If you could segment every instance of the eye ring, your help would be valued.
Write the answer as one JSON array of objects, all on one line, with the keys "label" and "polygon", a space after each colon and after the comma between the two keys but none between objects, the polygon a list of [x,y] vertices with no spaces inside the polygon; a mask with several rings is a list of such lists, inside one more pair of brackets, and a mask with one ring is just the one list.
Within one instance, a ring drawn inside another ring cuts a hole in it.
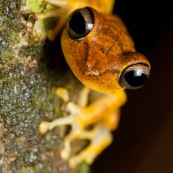
[{"label": "eye ring", "polygon": [[81,8],[76,10],[68,17],[67,22],[67,31],[70,38],[76,40],[80,40],[84,38],[85,36],[89,34],[93,27],[94,23],[94,15],[91,8],[87,7],[83,8]]},{"label": "eye ring", "polygon": [[150,68],[145,64],[140,63],[138,64],[131,65],[124,69],[120,76],[119,80],[119,84],[124,88],[129,89],[137,89],[143,86],[147,81],[149,77],[150,72]]}]

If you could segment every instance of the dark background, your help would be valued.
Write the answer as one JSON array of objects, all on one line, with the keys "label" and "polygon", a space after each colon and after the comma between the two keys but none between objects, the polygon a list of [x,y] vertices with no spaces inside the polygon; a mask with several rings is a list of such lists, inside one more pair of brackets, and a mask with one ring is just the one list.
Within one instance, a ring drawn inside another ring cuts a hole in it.
[{"label": "dark background", "polygon": [[114,12],[120,16],[128,27],[130,33],[134,40],[138,52],[143,53],[150,60],[152,67],[151,76],[149,81],[146,86],[138,90],[131,91],[127,91],[128,97],[128,101],[122,109],[121,121],[118,129],[114,133],[114,143],[104,151],[96,160],[92,167],[92,173],[173,173],[173,8],[172,1],[165,0],[160,1],[154,0],[117,0],[115,6]]}]

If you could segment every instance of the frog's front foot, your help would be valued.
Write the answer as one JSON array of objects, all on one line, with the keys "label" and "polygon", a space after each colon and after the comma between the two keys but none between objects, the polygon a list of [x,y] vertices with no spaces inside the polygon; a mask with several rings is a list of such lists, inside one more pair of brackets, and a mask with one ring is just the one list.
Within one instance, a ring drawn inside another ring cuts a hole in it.
[{"label": "frog's front foot", "polygon": [[[62,151],[61,152],[61,156],[64,160],[68,160],[71,167],[74,167],[80,163],[80,162],[85,161],[89,164],[91,164],[98,155],[110,144],[112,140],[112,136],[110,132],[103,124],[99,123],[95,125],[92,129],[93,130],[88,130],[87,128],[82,126],[82,121],[79,116],[79,114],[72,114],[67,117],[57,119],[49,123],[50,122],[43,122],[41,123],[39,128],[41,133],[46,133],[47,130],[50,130],[57,126],[62,125],[71,125],[71,130],[69,134],[65,137],[64,142],[64,147]],[[77,139],[86,139],[90,141],[89,145],[77,155],[71,156],[71,143]]]},{"label": "frog's front foot", "polygon": [[[49,40],[53,41],[59,32],[62,28],[65,23],[68,13],[68,6],[67,1],[61,0],[39,0],[45,2],[49,5],[45,11],[45,12],[39,15],[39,19],[45,20],[43,19],[48,19],[53,18],[51,19],[56,19],[57,21],[54,27],[53,28],[49,28],[47,31],[47,36]],[[49,6],[52,5],[52,7]]]},{"label": "frog's front foot", "polygon": [[[111,96],[107,96],[103,98],[97,100],[92,103],[88,106],[87,105],[89,90],[88,88],[84,88],[80,95],[78,104],[74,104],[73,102],[68,102],[65,110],[69,112],[69,116],[60,118],[55,120],[51,122],[42,122],[39,127],[39,131],[42,133],[46,133],[49,130],[61,125],[71,125],[71,129],[69,133],[64,140],[64,146],[61,152],[61,156],[64,160],[68,160],[71,167],[74,167],[83,161],[85,161],[90,165],[98,155],[111,143],[112,137],[109,126],[107,123],[107,116],[111,118],[110,116],[114,116],[116,121],[112,121],[114,124],[114,126],[117,126],[119,118],[119,113],[112,110],[116,110],[123,102],[117,105],[117,98]],[[71,143],[77,139],[85,139],[89,141],[89,145],[84,149],[77,154],[73,155],[71,153]],[[61,88],[57,92],[60,97],[66,102],[69,100],[68,93]],[[92,128],[87,128],[92,124]],[[112,106],[115,106],[116,108],[112,109]],[[126,95],[122,95],[123,97]],[[107,102],[109,99],[109,103]],[[108,110],[108,112],[104,111]],[[106,119],[105,117],[106,114]]]},{"label": "frog's front foot", "polygon": [[[83,130],[82,134],[80,137],[80,138],[87,139],[90,141],[90,144],[82,151],[78,154],[70,158],[69,161],[70,166],[74,167],[82,161],[86,161],[88,164],[92,164],[95,159],[105,148],[111,144],[112,140],[112,135],[110,131],[101,124],[97,124],[92,131]],[[66,149],[65,147],[63,151],[67,150]]]}]

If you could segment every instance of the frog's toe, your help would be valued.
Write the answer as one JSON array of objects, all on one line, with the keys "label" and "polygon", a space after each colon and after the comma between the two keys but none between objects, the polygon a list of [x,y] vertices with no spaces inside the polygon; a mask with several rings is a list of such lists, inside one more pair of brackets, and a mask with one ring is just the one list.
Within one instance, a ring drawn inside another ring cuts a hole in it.
[{"label": "frog's toe", "polygon": [[64,160],[68,160],[70,156],[71,149],[70,142],[66,142],[68,143],[64,144],[64,147],[61,152],[61,156]]},{"label": "frog's toe", "polygon": [[[98,125],[96,128],[94,134],[92,131],[91,134],[89,135],[90,144],[83,150],[78,154],[74,156],[72,156],[69,160],[69,165],[72,167],[74,167],[79,164],[83,161],[87,162],[88,164],[92,164],[96,157],[112,142],[112,135],[108,129],[101,125]],[[89,134],[89,132],[87,133]]]},{"label": "frog's toe", "polygon": [[41,122],[41,124],[39,126],[39,132],[43,134],[47,132],[49,129],[49,127],[50,123],[48,122]]},{"label": "frog's toe", "polygon": [[54,121],[50,122],[46,122],[44,121],[40,123],[39,128],[39,132],[43,134],[47,132],[48,130],[52,130],[53,129],[56,127],[63,125],[68,125],[72,124],[74,120],[74,116],[70,115],[72,116],[62,117],[64,118],[55,119]]}]

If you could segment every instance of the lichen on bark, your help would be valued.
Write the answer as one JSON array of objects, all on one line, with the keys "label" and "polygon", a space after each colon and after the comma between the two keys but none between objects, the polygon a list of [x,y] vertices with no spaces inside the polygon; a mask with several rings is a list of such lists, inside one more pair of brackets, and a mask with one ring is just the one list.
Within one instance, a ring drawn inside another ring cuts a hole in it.
[{"label": "lichen on bark", "polygon": [[51,42],[48,41],[45,36],[43,30],[38,31],[36,27],[38,21],[38,17],[35,12],[27,8],[26,6],[29,1],[13,0],[1,0],[0,3],[0,172],[5,173],[73,173],[75,172],[88,173],[88,166],[83,164],[78,168],[74,169],[68,168],[68,163],[61,159],[59,153],[63,143],[63,138],[66,131],[66,127],[59,127],[43,135],[39,134],[38,127],[42,120],[50,121],[62,116],[64,116],[64,102],[58,98],[55,91],[58,86],[62,86],[70,90],[71,98],[75,100],[77,98],[78,90],[81,89],[81,84],[74,78],[64,61],[59,48],[59,41]]}]

